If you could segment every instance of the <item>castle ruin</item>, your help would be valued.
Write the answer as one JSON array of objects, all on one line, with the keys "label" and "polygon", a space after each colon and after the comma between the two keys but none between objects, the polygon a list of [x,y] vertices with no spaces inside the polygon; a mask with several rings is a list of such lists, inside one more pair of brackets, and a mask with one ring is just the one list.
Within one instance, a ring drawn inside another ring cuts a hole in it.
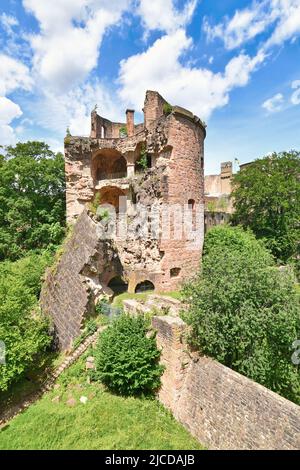
[{"label": "castle ruin", "polygon": [[[202,253],[204,217],[204,142],[206,134],[205,125],[189,111],[177,106],[170,106],[156,91],[147,91],[144,106],[144,123],[134,124],[134,110],[126,110],[126,122],[116,123],[98,115],[95,108],[91,115],[91,137],[76,137],[69,135],[65,138],[65,157],[67,220],[74,225],[74,231],[55,272],[48,274],[42,293],[41,301],[43,310],[52,316],[62,344],[65,348],[80,330],[83,320],[102,294],[110,295],[125,290],[131,293],[149,289],[159,292],[168,292],[176,290],[198,270]],[[103,240],[103,224],[96,219],[89,209],[91,203],[98,200],[101,207],[109,206],[115,210],[116,218],[128,222],[129,231],[121,237],[118,233]],[[166,237],[160,230],[154,237],[152,229],[140,232],[146,225],[147,219],[155,213],[160,220],[165,207],[176,208],[175,212],[168,215],[171,233]],[[184,214],[190,215],[193,227],[200,224],[197,243],[193,245],[193,236],[184,229],[176,236],[176,224],[182,225]],[[141,208],[146,208],[146,219],[141,219]],[[72,333],[68,330],[71,321]]]}]

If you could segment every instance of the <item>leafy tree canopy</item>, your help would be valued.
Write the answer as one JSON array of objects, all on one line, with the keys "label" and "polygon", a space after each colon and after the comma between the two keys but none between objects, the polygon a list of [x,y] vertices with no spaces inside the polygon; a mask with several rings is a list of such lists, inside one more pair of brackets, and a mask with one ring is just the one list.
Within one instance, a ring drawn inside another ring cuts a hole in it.
[{"label": "leafy tree canopy", "polygon": [[235,212],[233,216],[233,223],[242,225],[251,228],[258,238],[264,238],[268,246],[277,259],[284,262],[299,255],[300,223],[300,187],[299,183],[300,173],[300,153],[296,151],[274,153],[270,156],[257,160],[235,175],[233,181],[234,189],[233,193]]},{"label": "leafy tree canopy", "polygon": [[219,226],[209,231],[206,237],[204,254],[201,272],[183,289],[187,305],[187,312],[184,316],[185,321],[192,326],[191,341],[195,347],[203,353],[213,357],[225,365],[243,374],[295,402],[300,403],[300,378],[299,369],[292,362],[291,357],[293,352],[292,343],[300,337],[300,322],[299,297],[296,292],[294,275],[291,269],[279,270],[274,264],[273,257],[264,247],[262,241],[257,240],[250,231],[246,232],[240,227]]},{"label": "leafy tree canopy", "polygon": [[36,359],[47,347],[51,341],[48,331],[48,324],[38,310],[38,301],[41,285],[41,277],[45,269],[51,262],[51,255],[46,251],[41,254],[32,254],[21,259],[15,262],[6,261],[0,263],[0,340],[5,346],[5,362],[1,361],[0,368],[0,391],[6,390],[10,384],[18,380],[34,363]]},{"label": "leafy tree canopy", "polygon": [[10,146],[5,149],[4,155],[0,156],[0,260],[7,259],[15,260],[24,255],[29,250],[42,249],[51,245],[55,246],[59,244],[64,234],[65,220],[65,194],[64,159],[61,153],[56,154],[51,151],[48,145],[42,142],[28,142],[26,143],[19,143],[14,147]]}]

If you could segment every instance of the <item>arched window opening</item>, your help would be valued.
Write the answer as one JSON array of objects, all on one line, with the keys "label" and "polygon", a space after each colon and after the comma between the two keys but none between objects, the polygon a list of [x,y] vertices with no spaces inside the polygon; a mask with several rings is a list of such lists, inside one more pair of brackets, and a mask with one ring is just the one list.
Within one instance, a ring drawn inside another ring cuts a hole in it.
[{"label": "arched window opening", "polygon": [[170,271],[170,277],[173,278],[178,277],[180,275],[181,269],[182,268],[174,267],[176,268],[171,268]]},{"label": "arched window opening", "polygon": [[116,213],[122,212],[126,212],[127,203],[126,205],[126,203],[127,199],[125,195],[124,191],[117,187],[111,186],[107,187],[104,187],[98,192],[99,196],[99,203],[101,206],[110,205],[115,207]]},{"label": "arched window opening", "polygon": [[147,280],[137,284],[137,285],[135,289],[135,293],[141,293],[149,291],[154,291],[155,287],[153,283],[151,281]]},{"label": "arched window opening", "polygon": [[113,291],[115,295],[118,295],[124,293],[128,291],[128,284],[119,276],[115,276],[117,277],[112,278],[108,284],[108,287]]},{"label": "arched window opening", "polygon": [[103,126],[101,126],[101,139],[104,139],[105,137],[105,127]]},{"label": "arched window opening", "polygon": [[116,179],[123,178],[127,177],[127,163],[125,158],[117,151],[113,149],[103,149],[93,156],[92,167],[92,172],[93,178],[95,182],[110,179]]}]

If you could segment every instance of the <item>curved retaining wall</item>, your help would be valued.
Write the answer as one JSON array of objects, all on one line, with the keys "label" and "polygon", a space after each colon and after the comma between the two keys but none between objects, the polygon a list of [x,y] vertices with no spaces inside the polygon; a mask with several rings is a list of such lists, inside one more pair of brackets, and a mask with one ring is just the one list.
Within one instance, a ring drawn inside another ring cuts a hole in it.
[{"label": "curved retaining wall", "polygon": [[189,354],[184,340],[187,326],[180,318],[166,317],[153,317],[153,326],[157,331],[157,342],[162,351],[161,361],[166,367],[162,380],[162,385],[159,395],[160,401],[171,410],[176,419],[182,423],[201,443],[212,449],[235,449],[300,450],[300,407],[264,387],[226,367],[211,358]]}]

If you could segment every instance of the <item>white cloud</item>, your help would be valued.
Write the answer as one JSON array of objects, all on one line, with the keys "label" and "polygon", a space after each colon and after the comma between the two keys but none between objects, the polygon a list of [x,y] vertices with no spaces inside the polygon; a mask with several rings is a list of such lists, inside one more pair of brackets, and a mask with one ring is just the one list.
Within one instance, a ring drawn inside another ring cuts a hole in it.
[{"label": "white cloud", "polygon": [[84,85],[78,86],[66,94],[62,95],[58,98],[56,94],[48,90],[38,99],[32,111],[34,120],[37,124],[62,136],[65,132],[68,126],[72,135],[89,135],[90,131],[90,117],[91,111],[97,103],[98,107],[98,113],[113,120],[121,119],[126,120],[122,112],[122,108],[110,95],[104,86],[97,80],[92,83],[89,82]]},{"label": "white cloud", "polygon": [[30,90],[33,84],[28,67],[16,60],[4,54],[0,54],[0,145],[4,145],[13,144],[15,141],[15,134],[13,129],[10,125],[13,119],[20,117],[22,114],[21,107],[5,96],[17,89]]},{"label": "white cloud", "polygon": [[293,39],[299,35],[300,31],[300,0],[264,0],[259,2],[255,0],[252,2],[251,6],[241,10],[237,10],[232,18],[225,17],[221,23],[212,26],[206,18],[203,26],[209,40],[217,38],[221,39],[224,43],[225,47],[230,50],[239,47],[243,44],[272,27],[274,28],[264,46],[265,51],[274,45],[281,45],[284,41]]},{"label": "white cloud", "polygon": [[297,37],[300,33],[300,0],[272,0],[271,4],[272,6],[272,15],[278,19],[275,29],[266,44],[266,48],[276,45],[280,45],[288,40],[292,40]]},{"label": "white cloud", "polygon": [[33,84],[28,67],[16,60],[4,54],[0,54],[0,95],[8,94],[14,90],[20,88],[26,90],[30,90]]},{"label": "white cloud", "polygon": [[15,103],[9,99],[5,97],[1,96],[0,99],[0,145],[7,145],[15,143],[15,134],[13,128],[9,125],[14,119],[20,117],[22,114],[21,108]]},{"label": "white cloud", "polygon": [[78,84],[84,81],[97,64],[99,56],[99,50],[103,36],[109,27],[118,23],[130,0],[61,0],[57,2],[50,0],[23,0],[24,7],[36,17],[40,25],[40,33],[29,37],[30,43],[34,53],[33,62],[33,68],[38,78],[47,87],[58,93],[66,93]]},{"label": "white cloud", "polygon": [[292,93],[291,102],[294,105],[299,105],[300,103],[300,80],[296,80],[292,82],[291,88],[295,90],[293,94]]},{"label": "white cloud", "polygon": [[210,25],[207,19],[204,20],[203,26],[209,40],[219,38],[223,40],[226,48],[230,50],[238,47],[245,42],[253,38],[258,34],[264,31],[271,19],[265,15],[264,8],[267,2],[263,1],[259,5],[256,1],[251,8],[236,11],[234,15],[231,19],[227,18],[222,22],[214,26]]},{"label": "white cloud", "polygon": [[280,92],[269,99],[266,100],[262,105],[262,107],[270,113],[277,112],[281,110],[284,102],[284,98],[282,94]]},{"label": "white cloud", "polygon": [[229,100],[229,93],[233,88],[246,85],[250,78],[251,74],[264,59],[264,54],[260,51],[255,58],[242,54],[234,58],[227,64],[224,73],[214,73],[208,69],[182,65],[180,60],[185,52],[192,48],[193,44],[192,39],[188,38],[184,30],[180,29],[159,39],[145,52],[133,56],[125,60],[121,61],[119,78],[120,88],[119,94],[123,102],[138,109],[142,108],[145,90],[150,89],[158,90],[173,104],[177,104],[187,107],[202,118],[207,119],[214,109],[221,107],[227,104]]},{"label": "white cloud", "polygon": [[0,16],[0,23],[3,27],[5,31],[8,35],[10,35],[14,34],[13,29],[13,27],[18,25],[19,24],[17,19],[14,17],[5,13],[2,13]]},{"label": "white cloud", "polygon": [[174,0],[139,0],[137,12],[141,17],[144,26],[146,30],[155,30],[155,29],[168,32],[172,32],[179,28],[187,25],[191,19],[195,10],[198,0],[190,0],[186,2],[184,8],[180,10],[176,8]]},{"label": "white cloud", "polygon": [[9,99],[5,97],[0,97],[0,124],[8,124],[14,119],[21,116],[22,114],[21,108],[15,103]]}]

